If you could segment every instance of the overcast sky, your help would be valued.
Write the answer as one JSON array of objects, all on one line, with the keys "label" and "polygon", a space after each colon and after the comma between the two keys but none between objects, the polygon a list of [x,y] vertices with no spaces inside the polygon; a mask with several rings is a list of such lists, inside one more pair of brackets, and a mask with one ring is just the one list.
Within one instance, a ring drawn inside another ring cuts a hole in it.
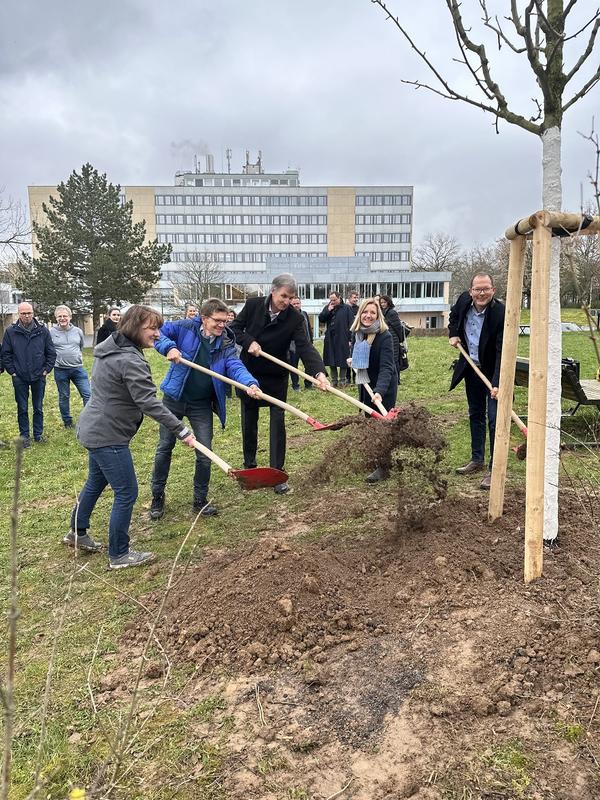
[{"label": "overcast sky", "polygon": [[[464,246],[493,241],[512,221],[541,207],[541,144],[538,137],[502,123],[497,136],[490,115],[400,83],[402,78],[432,80],[397,30],[369,0],[104,0],[100,3],[89,0],[4,0],[0,9],[0,184],[7,194],[25,201],[27,184],[56,184],[88,160],[115,184],[172,185],[175,170],[193,167],[193,154],[214,153],[216,169],[222,168],[226,146],[233,150],[232,168],[239,169],[249,148],[252,161],[260,148],[267,172],[299,167],[302,185],[410,184],[415,186],[414,244],[430,231],[452,232]],[[579,211],[581,193],[591,196],[586,175],[593,166],[594,150],[576,132],[588,132],[599,105],[600,86],[566,114],[563,130],[563,208]],[[465,91],[471,84],[451,58],[457,54],[444,0],[390,0],[389,7],[402,16],[428,53]],[[515,110],[531,115],[536,88],[525,60],[503,49],[497,78]],[[479,0],[464,0],[463,8],[477,33]],[[581,7],[592,14],[591,0],[581,0],[573,15],[573,28],[584,19]],[[489,5],[507,13],[508,0],[490,0]],[[583,77],[588,77],[599,60],[597,53]],[[496,57],[493,40],[487,39],[492,62]]]}]

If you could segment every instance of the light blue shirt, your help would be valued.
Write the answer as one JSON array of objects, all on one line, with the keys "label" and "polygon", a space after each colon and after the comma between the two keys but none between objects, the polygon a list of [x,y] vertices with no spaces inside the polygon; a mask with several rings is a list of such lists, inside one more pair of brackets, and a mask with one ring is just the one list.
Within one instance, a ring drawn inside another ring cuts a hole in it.
[{"label": "light blue shirt", "polygon": [[465,335],[467,342],[469,355],[478,366],[479,364],[479,343],[487,306],[480,312],[477,311],[472,303],[467,312],[465,320]]}]

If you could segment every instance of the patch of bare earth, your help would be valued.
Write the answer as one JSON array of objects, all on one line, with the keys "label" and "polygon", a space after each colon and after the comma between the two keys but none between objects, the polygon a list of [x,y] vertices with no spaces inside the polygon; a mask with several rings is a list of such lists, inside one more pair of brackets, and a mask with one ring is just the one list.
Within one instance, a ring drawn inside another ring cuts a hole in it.
[{"label": "patch of bare earth", "polygon": [[[448,498],[421,508],[403,493],[397,512],[378,517],[376,531],[362,520],[355,535],[309,542],[293,539],[281,519],[266,537],[234,550],[207,552],[202,562],[186,570],[169,600],[157,636],[172,662],[197,666],[197,676],[179,702],[190,707],[207,696],[222,695],[225,708],[193,736],[213,736],[227,715],[233,719],[222,782],[223,797],[233,800],[322,800],[333,797],[372,800],[456,798],[534,798],[538,800],[592,800],[600,797],[600,707],[600,605],[599,600],[600,536],[590,514],[573,492],[561,495],[560,548],[545,553],[544,578],[528,586],[522,582],[524,496],[509,495],[503,519],[488,525],[486,498]],[[140,654],[149,623],[139,619],[123,634],[123,653],[129,662]],[[346,498],[349,514],[361,509],[361,497]],[[159,607],[160,592],[143,599],[151,611]],[[308,514],[300,520],[300,534],[312,523]]]}]

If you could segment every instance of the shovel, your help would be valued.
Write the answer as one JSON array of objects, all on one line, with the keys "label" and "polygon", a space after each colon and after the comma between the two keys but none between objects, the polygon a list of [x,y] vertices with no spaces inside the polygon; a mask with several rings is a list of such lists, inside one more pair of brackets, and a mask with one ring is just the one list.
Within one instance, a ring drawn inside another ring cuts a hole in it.
[{"label": "shovel", "polygon": [[[321,430],[330,428],[331,426],[321,423],[300,410],[282,400],[268,395],[259,390],[260,394],[260,398],[293,414],[304,421],[316,430]],[[224,382],[244,391],[248,388],[243,384],[210,369],[181,357],[178,362],[189,367],[205,373]]]},{"label": "shovel", "polygon": [[288,479],[287,473],[281,470],[269,467],[255,468],[239,470],[234,469],[214,452],[196,440],[194,443],[194,447],[201,452],[213,462],[228,475],[238,481],[242,489],[247,490],[251,490],[275,486],[282,483],[286,483]]},{"label": "shovel", "polygon": [[[475,363],[459,341],[457,347],[460,352],[473,369],[478,376],[490,391],[493,389],[492,384]],[[526,438],[528,432],[525,424],[512,408],[511,410],[511,417],[519,429]],[[524,442],[515,449],[515,452],[519,460],[524,460],[526,457],[526,442]]]},{"label": "shovel", "polygon": [[[352,404],[366,413],[376,419],[386,419],[390,421],[394,419],[399,414],[399,409],[391,409],[385,417],[365,404],[332,386],[328,386],[326,390]],[[291,372],[293,372],[316,385],[319,385],[319,381],[301,370],[281,360],[262,350],[259,355],[275,363]],[[332,423],[332,425],[326,427],[330,428],[338,423]]]}]

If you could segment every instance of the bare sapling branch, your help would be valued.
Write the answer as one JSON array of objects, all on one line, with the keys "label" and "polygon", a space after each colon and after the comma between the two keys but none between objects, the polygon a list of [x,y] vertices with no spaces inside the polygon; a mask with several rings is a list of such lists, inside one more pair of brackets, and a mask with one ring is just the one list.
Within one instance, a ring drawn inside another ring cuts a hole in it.
[{"label": "bare sapling branch", "polygon": [[20,487],[23,452],[23,441],[20,437],[16,442],[15,471],[15,479],[11,515],[10,538],[10,579],[8,625],[8,659],[6,675],[6,683],[2,695],[4,723],[4,746],[0,795],[3,800],[8,800],[10,787],[13,736],[14,732],[14,713],[15,709],[14,691],[17,638],[17,623],[19,615],[18,602],[18,553],[17,549],[18,535],[18,519]]}]

